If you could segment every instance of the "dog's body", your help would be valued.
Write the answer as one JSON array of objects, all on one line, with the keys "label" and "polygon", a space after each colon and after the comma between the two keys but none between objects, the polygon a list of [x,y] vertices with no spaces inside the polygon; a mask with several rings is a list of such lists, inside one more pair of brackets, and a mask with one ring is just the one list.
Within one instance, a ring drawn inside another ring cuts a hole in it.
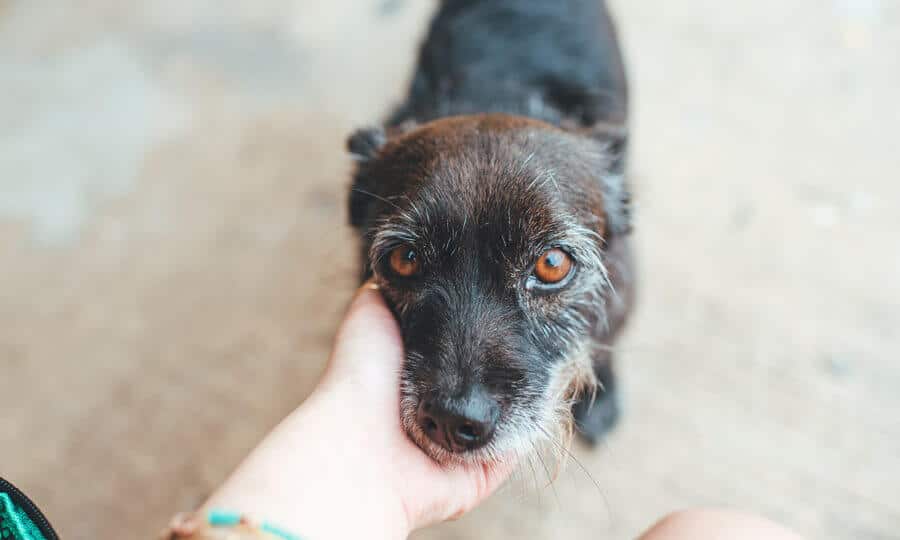
[{"label": "dog's body", "polygon": [[[360,130],[347,143],[359,163],[349,201],[351,222],[362,235],[365,277],[375,276],[399,320],[408,357],[403,371],[401,419],[410,436],[436,460],[492,461],[509,452],[529,452],[540,440],[559,436],[578,390],[587,390],[573,408],[579,428],[589,439],[599,437],[615,422],[617,408],[610,346],[628,314],[633,286],[627,236],[630,229],[629,196],[625,181],[627,86],[615,31],[602,0],[444,0],[423,46],[407,100],[395,112],[385,129]],[[591,389],[599,381],[596,401]]]}]

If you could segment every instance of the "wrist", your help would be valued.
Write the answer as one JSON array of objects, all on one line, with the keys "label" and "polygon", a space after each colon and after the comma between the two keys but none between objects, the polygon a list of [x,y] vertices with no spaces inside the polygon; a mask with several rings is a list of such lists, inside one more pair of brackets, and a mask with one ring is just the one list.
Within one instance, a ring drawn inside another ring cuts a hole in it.
[{"label": "wrist", "polygon": [[285,419],[241,465],[205,506],[237,511],[267,520],[310,540],[362,537],[389,540],[403,539],[411,532],[403,504],[392,483],[389,456],[377,455],[381,450],[377,444],[367,444],[371,431],[354,421],[356,411],[351,410],[352,399],[342,399],[339,391],[315,392],[304,404]]},{"label": "wrist", "polygon": [[377,441],[382,426],[367,425],[359,408],[361,403],[356,392],[346,385],[337,385],[314,393],[305,404],[289,417],[285,432],[294,440],[290,444],[298,450],[294,458],[300,480],[308,487],[301,498],[306,508],[298,508],[298,515],[315,523],[316,529],[323,522],[322,535],[305,534],[311,540],[324,540],[328,538],[366,538],[390,540],[404,540],[411,532],[401,499],[395,488],[391,456],[386,455],[386,446]]}]

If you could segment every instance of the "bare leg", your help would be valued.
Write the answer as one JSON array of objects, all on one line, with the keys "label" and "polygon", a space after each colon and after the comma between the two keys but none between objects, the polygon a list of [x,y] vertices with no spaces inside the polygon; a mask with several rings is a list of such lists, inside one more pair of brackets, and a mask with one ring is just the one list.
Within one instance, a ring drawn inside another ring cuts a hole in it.
[{"label": "bare leg", "polygon": [[714,509],[694,509],[670,514],[661,520],[638,540],[801,540],[800,536],[770,521],[755,515],[735,511]]}]

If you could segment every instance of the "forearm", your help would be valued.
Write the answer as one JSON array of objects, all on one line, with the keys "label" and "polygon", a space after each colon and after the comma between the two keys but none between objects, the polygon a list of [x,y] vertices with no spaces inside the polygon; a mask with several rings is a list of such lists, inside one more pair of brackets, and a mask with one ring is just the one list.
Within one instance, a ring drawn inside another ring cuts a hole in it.
[{"label": "forearm", "polygon": [[360,538],[398,540],[407,537],[409,530],[403,506],[392,491],[392,482],[379,467],[363,468],[346,466],[373,461],[371,453],[381,451],[378,445],[365,445],[367,427],[354,423],[353,401],[332,393],[316,393],[300,408],[284,420],[251,454],[205,504],[205,508],[221,508],[236,511],[274,523],[309,540]]}]

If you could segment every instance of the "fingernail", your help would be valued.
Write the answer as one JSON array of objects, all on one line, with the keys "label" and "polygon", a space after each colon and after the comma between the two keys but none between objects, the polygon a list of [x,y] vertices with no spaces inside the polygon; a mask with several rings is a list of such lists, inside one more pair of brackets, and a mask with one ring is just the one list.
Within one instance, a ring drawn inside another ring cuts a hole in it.
[{"label": "fingernail", "polygon": [[374,280],[374,278],[370,278],[365,282],[357,289],[352,298],[351,302],[355,301],[363,292],[368,290],[375,291],[379,291],[380,287]]},{"label": "fingernail", "polygon": [[380,288],[379,284],[376,282],[374,277],[369,279],[360,287],[364,289],[379,290]]}]

